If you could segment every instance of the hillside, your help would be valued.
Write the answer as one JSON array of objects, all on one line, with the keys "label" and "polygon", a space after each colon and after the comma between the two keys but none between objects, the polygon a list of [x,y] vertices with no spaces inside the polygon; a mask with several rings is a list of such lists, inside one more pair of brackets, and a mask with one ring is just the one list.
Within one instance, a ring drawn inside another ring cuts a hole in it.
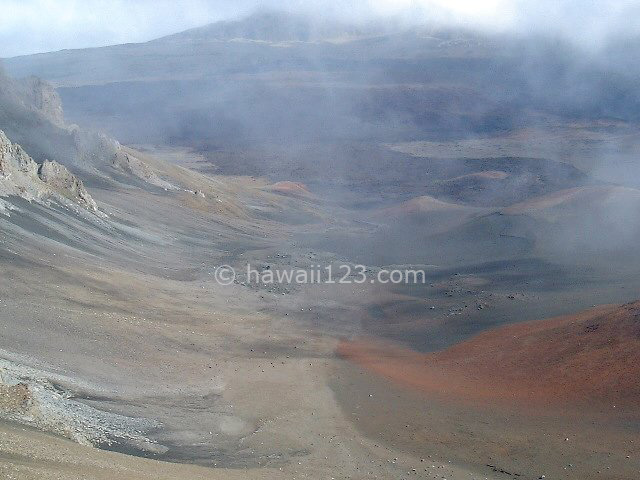
[{"label": "hillside", "polygon": [[[233,132],[233,143],[297,143],[315,141],[408,141],[500,133],[527,125],[534,119],[544,125],[558,117],[569,120],[608,117],[635,122],[639,100],[633,90],[636,73],[611,62],[623,48],[613,44],[606,60],[588,58],[588,54],[555,39],[526,38],[431,26],[404,27],[387,23],[351,24],[276,12],[262,12],[241,20],[218,23],[144,43],[55,52],[5,59],[7,71],[14,77],[36,75],[55,84],[64,101],[67,114],[74,123],[103,128],[124,143],[171,144],[204,147],[229,144]],[[581,95],[566,94],[579,89]],[[579,88],[571,83],[580,78]]]},{"label": "hillside", "polygon": [[423,355],[387,345],[372,343],[365,341],[343,342],[338,349],[339,355],[402,386],[454,402],[477,405],[500,405],[517,409],[540,411],[545,408],[568,408],[608,409],[613,405],[625,410],[637,409],[640,399],[640,384],[636,368],[640,359],[640,302],[620,306],[599,308],[573,315],[539,321],[521,323],[487,331],[469,340],[442,351]]}]

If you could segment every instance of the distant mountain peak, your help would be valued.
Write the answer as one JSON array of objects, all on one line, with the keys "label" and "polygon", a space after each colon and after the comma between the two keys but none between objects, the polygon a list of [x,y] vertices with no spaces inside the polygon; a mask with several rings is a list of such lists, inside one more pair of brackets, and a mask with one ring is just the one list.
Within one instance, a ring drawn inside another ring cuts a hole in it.
[{"label": "distant mountain peak", "polygon": [[191,29],[159,39],[161,41],[182,39],[194,41],[243,39],[259,41],[275,42],[298,41],[303,42],[316,41],[347,37],[355,37],[370,34],[376,29],[372,26],[363,27],[334,20],[313,18],[307,15],[291,13],[278,10],[260,10],[246,17],[235,20],[226,20]]}]

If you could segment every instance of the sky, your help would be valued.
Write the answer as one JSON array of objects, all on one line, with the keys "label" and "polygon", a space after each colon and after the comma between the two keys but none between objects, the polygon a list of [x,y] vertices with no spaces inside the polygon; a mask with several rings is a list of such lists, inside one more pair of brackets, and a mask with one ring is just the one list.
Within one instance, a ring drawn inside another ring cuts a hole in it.
[{"label": "sky", "polygon": [[612,33],[630,34],[640,31],[640,0],[355,0],[87,0],[3,0],[0,9],[0,58],[70,48],[81,48],[150,40],[168,34],[217,21],[246,15],[257,9],[267,8],[327,15],[360,22],[373,17],[391,17],[408,22],[434,22],[458,24],[492,30],[557,32],[579,42],[599,43]]}]

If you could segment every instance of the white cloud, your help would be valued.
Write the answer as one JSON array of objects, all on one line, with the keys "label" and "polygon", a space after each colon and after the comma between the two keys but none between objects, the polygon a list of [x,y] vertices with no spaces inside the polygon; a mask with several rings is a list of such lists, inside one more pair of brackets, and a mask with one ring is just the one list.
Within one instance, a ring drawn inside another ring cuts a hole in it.
[{"label": "white cloud", "polygon": [[514,2],[509,0],[487,0],[483,1],[465,0],[368,0],[373,11],[385,14],[400,14],[409,11],[413,14],[419,12],[421,16],[433,19],[451,21],[458,23],[479,24],[495,27],[503,27],[511,24],[515,21]]}]

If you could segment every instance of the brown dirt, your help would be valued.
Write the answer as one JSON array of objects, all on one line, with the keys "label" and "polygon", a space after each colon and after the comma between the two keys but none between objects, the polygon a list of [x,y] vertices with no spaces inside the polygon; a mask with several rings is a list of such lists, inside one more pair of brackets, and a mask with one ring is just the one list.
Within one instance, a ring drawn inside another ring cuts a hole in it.
[{"label": "brown dirt", "polygon": [[427,354],[422,354],[396,346],[368,340],[344,341],[338,346],[338,353],[343,357],[402,386],[422,392],[476,404],[503,404],[523,408],[586,406],[593,408],[608,406],[637,408],[640,404],[640,377],[637,372],[640,361],[640,301],[622,306],[605,306],[577,314],[540,321],[522,323],[488,331],[443,351]]},{"label": "brown dirt", "polygon": [[23,384],[11,385],[6,385],[0,382],[0,410],[6,412],[12,413],[25,411],[28,407],[29,403],[31,400],[31,394],[27,385]]}]

